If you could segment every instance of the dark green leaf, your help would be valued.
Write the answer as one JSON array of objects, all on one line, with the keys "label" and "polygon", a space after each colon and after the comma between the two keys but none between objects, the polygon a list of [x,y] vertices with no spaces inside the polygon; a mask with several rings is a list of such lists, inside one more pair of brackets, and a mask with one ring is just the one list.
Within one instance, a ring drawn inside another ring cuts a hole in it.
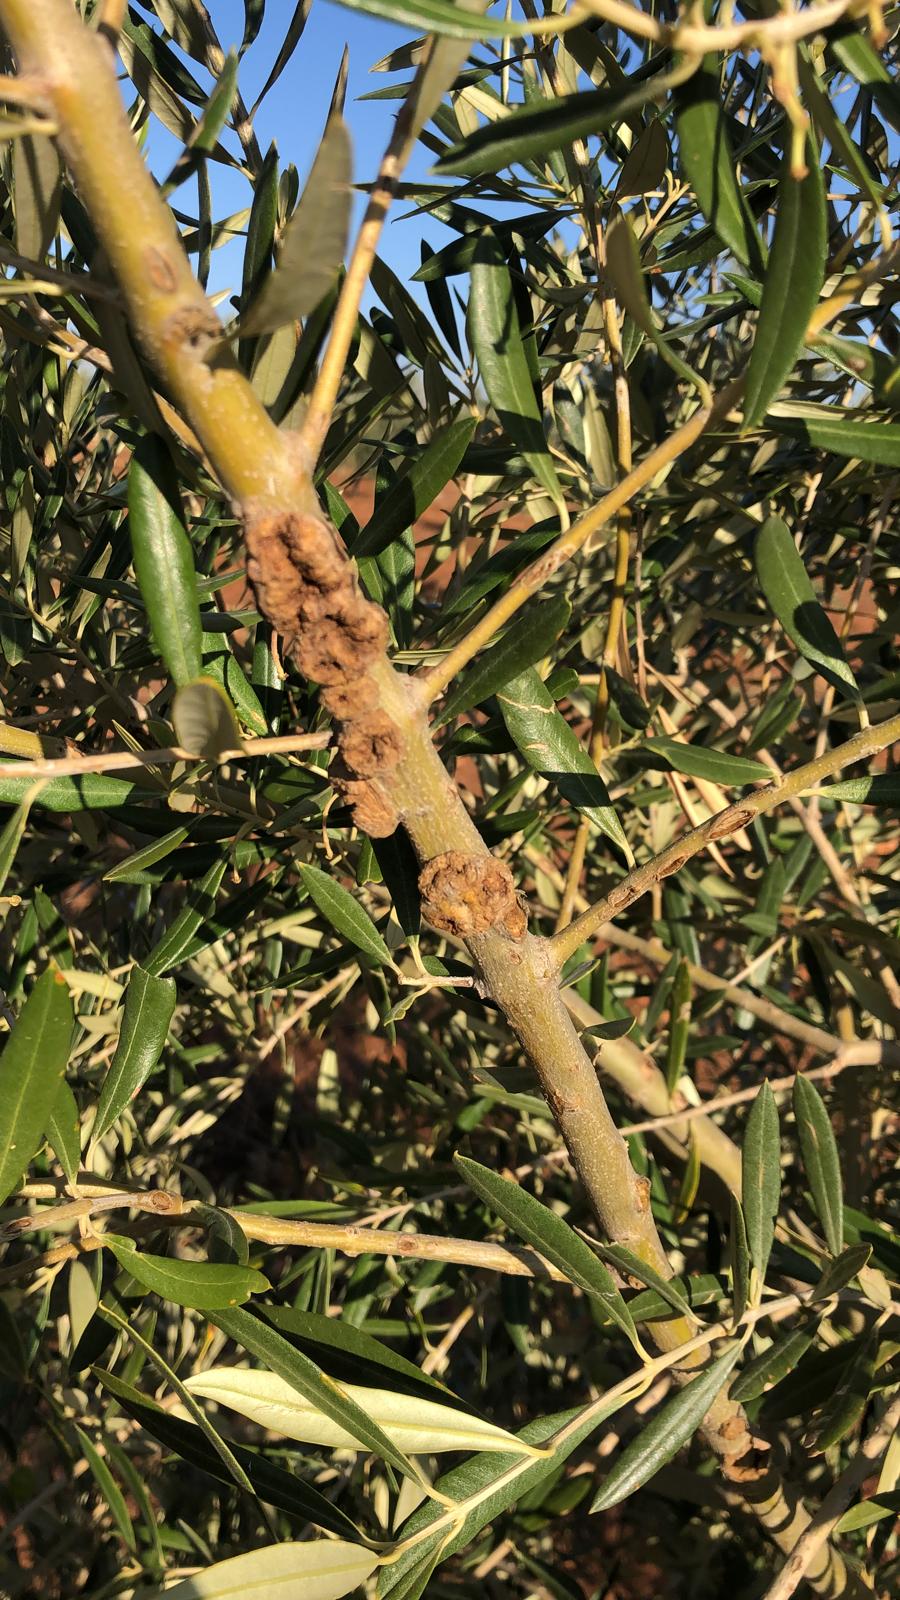
[{"label": "dark green leaf", "polygon": [[307,864],[301,864],[299,870],[302,881],[313,903],[334,929],[345,939],[364,952],[367,957],[379,965],[392,965],[392,958],[389,949],[368,914],[345,888],[320,869]]},{"label": "dark green leaf", "polygon": [[29,1165],[47,1130],[68,1060],[74,1013],[65,980],[60,973],[48,968],[36,982],[13,1027],[0,1056],[0,1205],[5,1201]]},{"label": "dark green leaf", "polygon": [[791,1372],[813,1343],[817,1324],[802,1327],[780,1337],[766,1350],[747,1364],[742,1370],[731,1388],[731,1396],[736,1402],[750,1402],[758,1398],[770,1386],[779,1382]]},{"label": "dark green leaf", "polygon": [[739,1322],[749,1302],[750,1294],[750,1272],[751,1262],[743,1209],[733,1191],[730,1195],[730,1216],[729,1249],[732,1278],[732,1304],[734,1324]]},{"label": "dark green leaf", "polygon": [[757,535],[754,548],[757,577],[767,601],[779,622],[804,657],[814,665],[830,683],[857,698],[858,692],[855,680],[833,626],[818,601],[802,560],[787,526],[780,518],[772,516],[764,522]]},{"label": "dark green leaf", "polygon": [[268,1281],[263,1274],[249,1267],[195,1260],[189,1261],[139,1252],[134,1240],[107,1232],[103,1236],[104,1246],[109,1248],[119,1263],[144,1289],[155,1293],[168,1302],[207,1312],[219,1311],[236,1305],[269,1288]]},{"label": "dark green leaf", "polygon": [[741,785],[762,780],[771,781],[771,772],[765,765],[746,757],[734,755],[704,746],[691,744],[665,736],[657,736],[645,740],[638,748],[650,751],[663,757],[674,770],[725,786]]},{"label": "dark green leaf", "polygon": [[700,69],[675,90],[676,122],[679,155],[702,213],[720,239],[736,258],[757,274],[763,270],[763,254],[754,221],[737,178],[722,98],[718,57],[706,56]]},{"label": "dark green leaf", "polygon": [[72,1090],[64,1077],[58,1088],[46,1129],[47,1139],[57,1158],[69,1183],[75,1182],[80,1165],[81,1137],[79,1110]]},{"label": "dark green leaf", "polygon": [[346,246],[352,199],[352,151],[348,129],[340,116],[333,116],[328,122],[303,194],[285,229],[275,270],[263,281],[251,304],[240,316],[240,334],[250,336],[271,333],[284,324],[305,317],[316,308],[332,286],[342,264]]},{"label": "dark green leaf", "polygon": [[822,1225],[828,1247],[833,1256],[839,1256],[843,1246],[843,1189],[837,1145],[825,1105],[816,1087],[801,1074],[797,1074],[793,1089],[793,1106],[804,1164],[817,1215]]},{"label": "dark green leaf", "polygon": [[742,1150],[742,1204],[751,1259],[760,1277],[764,1277],[774,1234],[774,1220],[779,1209],[781,1187],[779,1121],[774,1097],[768,1083],[764,1082],[757,1093],[746,1124]]},{"label": "dark green leaf", "polygon": [[563,596],[557,596],[528,610],[528,628],[523,628],[519,622],[514,622],[500,641],[483,653],[449,694],[440,715],[439,723],[445,723],[487,699],[537,661],[543,659],[566,626],[571,614],[571,605]]},{"label": "dark green leaf", "polygon": [[139,442],[131,462],[128,480],[129,525],[135,572],[154,637],[170,675],[177,685],[198,677],[202,671],[201,626],[193,554],[184,522],[177,484],[168,452],[160,439],[149,434]]},{"label": "dark green leaf", "polygon": [[416,455],[408,471],[395,481],[380,500],[367,525],[352,543],[352,554],[357,558],[376,555],[387,548],[399,535],[410,529],[452,479],[473,436],[476,424],[472,417],[462,417],[436,432],[424,450]]},{"label": "dark green leaf", "polygon": [[277,81],[288,64],[305,29],[313,0],[298,0],[272,68],[251,110],[252,117],[263,100]]},{"label": "dark green leaf", "polygon": [[[99,774],[86,774],[82,776],[69,776],[50,779],[34,796],[32,802],[36,807],[58,813],[76,812],[82,810],[105,810],[125,805],[130,800],[146,799],[149,791],[138,783]],[[0,805],[19,805],[29,800],[37,787],[34,776],[0,778]]]},{"label": "dark green leaf", "polygon": [[591,1505],[591,1512],[605,1510],[619,1503],[644,1484],[672,1459],[698,1428],[714,1400],[724,1387],[741,1352],[737,1345],[728,1350],[663,1406],[653,1419],[624,1450]]},{"label": "dark green leaf", "polygon": [[814,1287],[812,1299],[817,1300],[826,1299],[839,1291],[853,1281],[868,1262],[872,1254],[872,1246],[868,1244],[850,1244],[827,1264],[818,1282]]},{"label": "dark green leaf", "polygon": [[502,426],[530,466],[536,478],[555,501],[560,501],[562,492],[544,434],[543,423],[531,380],[509,268],[498,239],[487,229],[479,238],[472,265],[468,317],[469,337],[478,360],[482,380]]},{"label": "dark green leaf", "polygon": [[625,1246],[607,1244],[598,1247],[602,1258],[612,1264],[625,1276],[635,1279],[648,1288],[654,1289],[665,1302],[682,1315],[690,1316],[690,1304],[675,1279],[667,1279]]},{"label": "dark green leaf", "polygon": [[691,367],[676,354],[667,336],[661,331],[653,314],[645,281],[638,245],[629,216],[619,212],[608,230],[606,241],[607,268],[616,296],[635,324],[653,343],[664,361],[684,380],[696,387],[702,387],[702,382]]},{"label": "dark green leaf", "polygon": [[793,177],[790,167],[791,154],[789,137],[780,182],[773,242],[766,269],[764,290],[747,375],[744,399],[744,428],[759,426],[790,373],[805,342],[808,324],[819,297],[825,270],[827,221],[824,183],[817,154],[811,139],[807,138],[807,175],[801,179]]},{"label": "dark green leaf", "polygon": [[561,1218],[514,1182],[469,1159],[456,1155],[455,1164],[474,1191],[522,1238],[536,1249],[596,1302],[603,1312],[625,1332],[636,1348],[640,1350],[640,1342],[632,1317],[611,1275],[588,1244]]},{"label": "dark green leaf", "polygon": [[192,891],[184,908],[154,947],[143,966],[148,975],[160,977],[171,967],[182,961],[202,924],[215,911],[215,898],[225,873],[227,862],[222,858],[212,866],[196,889]]},{"label": "dark green leaf", "polygon": [[592,760],[559,711],[536,671],[530,669],[508,682],[498,700],[505,724],[518,750],[529,765],[552,780],[566,799],[580,810],[632,860],[630,849],[603,782]]},{"label": "dark green leaf", "polygon": [[682,959],[676,969],[670,997],[670,1021],[665,1070],[667,1090],[670,1097],[674,1094],[683,1070],[690,1029],[691,1013],[692,985],[688,961]]},{"label": "dark green leaf", "polygon": [[92,1476],[102,1497],[105,1501],[121,1536],[129,1550],[136,1552],[137,1542],[123,1493],[115,1481],[106,1460],[81,1428],[75,1425],[75,1431]]},{"label": "dark green leaf", "polygon": [[112,1126],[146,1081],[161,1056],[176,1003],[176,987],[174,980],[151,975],[139,965],[134,965],[128,982],[118,1043],[103,1084],[93,1129],[93,1139],[99,1139]]},{"label": "dark green leaf", "polygon": [[665,89],[651,82],[630,85],[615,89],[605,88],[552,98],[540,104],[512,110],[507,116],[478,128],[441,156],[435,168],[439,175],[475,175],[494,172],[568,146],[574,141],[601,132],[625,119],[630,113],[664,96]]},{"label": "dark green leaf", "polygon": [[775,431],[796,435],[816,448],[877,465],[900,467],[900,424],[886,422],[873,415],[871,422],[866,420],[866,413],[842,413],[836,408],[831,408],[831,413],[809,407],[790,409],[784,403],[768,418],[767,426]]}]

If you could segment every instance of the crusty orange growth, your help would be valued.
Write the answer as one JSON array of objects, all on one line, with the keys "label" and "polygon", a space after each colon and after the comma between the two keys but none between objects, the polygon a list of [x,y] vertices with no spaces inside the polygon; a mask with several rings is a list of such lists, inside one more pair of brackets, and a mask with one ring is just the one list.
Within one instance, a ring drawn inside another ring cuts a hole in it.
[{"label": "crusty orange growth", "polygon": [[490,856],[452,850],[431,859],[422,870],[419,881],[425,915],[435,928],[463,938],[503,925],[512,938],[519,939],[524,935],[526,924],[525,914],[519,903],[512,874],[506,864]]},{"label": "crusty orange growth", "polygon": [[248,573],[262,612],[282,636],[304,676],[321,686],[323,704],[340,725],[338,741],[340,755],[330,774],[338,792],[351,805],[357,825],[375,838],[390,835],[398,824],[399,816],[376,780],[398,763],[402,748],[399,730],[379,704],[379,692],[370,670],[387,645],[388,621],[381,608],[365,599],[359,589],[356,572],[326,521],[316,515],[287,513],[244,507]]}]

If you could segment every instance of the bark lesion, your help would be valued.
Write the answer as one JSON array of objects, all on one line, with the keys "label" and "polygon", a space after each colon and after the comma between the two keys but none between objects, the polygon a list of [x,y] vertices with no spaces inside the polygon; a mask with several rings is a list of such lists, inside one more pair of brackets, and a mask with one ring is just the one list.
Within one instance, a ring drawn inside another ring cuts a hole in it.
[{"label": "bark lesion", "polygon": [[487,854],[472,854],[452,849],[427,861],[420,875],[419,882],[424,914],[437,930],[463,939],[500,928],[516,941],[523,939],[528,920],[517,893],[513,876],[507,864]]},{"label": "bark lesion", "polygon": [[244,531],[248,555],[247,570],[261,611],[283,637],[287,650],[304,676],[320,686],[323,703],[338,724],[338,757],[330,772],[336,790],[352,808],[355,823],[371,836],[382,837],[394,832],[400,818],[383,781],[399,763],[404,746],[399,728],[382,706],[373,668],[384,655],[388,640],[388,622],[384,611],[361,594],[356,571],[327,522],[319,516],[244,505]]}]

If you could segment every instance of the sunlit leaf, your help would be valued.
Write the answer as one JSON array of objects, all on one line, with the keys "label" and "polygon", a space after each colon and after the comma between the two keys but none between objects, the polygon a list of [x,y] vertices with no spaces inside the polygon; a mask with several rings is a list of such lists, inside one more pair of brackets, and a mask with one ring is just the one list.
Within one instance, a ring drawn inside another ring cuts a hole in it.
[{"label": "sunlit leaf", "polygon": [[776,1104],[768,1083],[763,1082],[752,1105],[745,1129],[742,1150],[742,1204],[751,1259],[760,1276],[764,1275],[774,1235],[774,1220],[779,1208],[781,1187],[779,1123]]},{"label": "sunlit leaf", "polygon": [[199,677],[180,686],[173,700],[172,717],[178,744],[192,756],[211,762],[219,761],[227,755],[240,751],[242,743],[240,731],[231,700],[225,691],[215,680],[208,677]]},{"label": "sunlit leaf", "polygon": [[468,309],[468,329],[483,382],[502,427],[526,459],[536,477],[554,500],[559,500],[562,492],[544,434],[542,419],[529,370],[509,268],[497,237],[488,230],[479,237],[471,269],[471,285]]},{"label": "sunlit leaf", "polygon": [[514,1182],[467,1158],[456,1156],[456,1165],[472,1188],[518,1235],[535,1248],[597,1303],[600,1309],[625,1332],[634,1345],[640,1350],[640,1342],[635,1325],[627,1306],[611,1275],[588,1244],[559,1216]]},{"label": "sunlit leaf", "polygon": [[140,1252],[132,1239],[107,1232],[102,1240],[119,1262],[142,1287],[157,1294],[166,1301],[203,1311],[215,1311],[233,1306],[270,1287],[263,1274],[249,1267],[195,1260],[190,1261]]},{"label": "sunlit leaf", "polygon": [[275,269],[264,281],[240,320],[240,336],[255,336],[273,332],[285,323],[303,318],[313,311],[332,286],[344,259],[351,207],[352,151],[349,132],[341,117],[333,116],[328,122],[303,194],[285,229]]},{"label": "sunlit leaf", "polygon": [[174,980],[153,976],[136,964],[133,968],[128,982],[118,1042],[102,1087],[93,1128],[93,1138],[98,1139],[112,1126],[152,1072],[162,1052],[176,1004],[176,988]]},{"label": "sunlit leaf", "polygon": [[793,1089],[793,1107],[797,1125],[803,1161],[817,1214],[822,1225],[828,1247],[833,1256],[838,1256],[843,1246],[843,1188],[837,1144],[825,1105],[816,1087],[803,1074],[797,1073]]},{"label": "sunlit leaf", "polygon": [[546,655],[565,628],[571,614],[571,605],[563,596],[557,596],[530,609],[527,630],[515,622],[499,642],[483,653],[449,693],[440,714],[440,723],[447,722],[488,698]]},{"label": "sunlit leaf", "polygon": [[757,535],[754,548],[756,571],[760,586],[777,619],[803,656],[815,666],[829,682],[857,697],[858,692],[854,676],[845,658],[841,644],[830,621],[819,602],[790,532],[783,520],[773,516],[764,522]]},{"label": "sunlit leaf", "polygon": [[271,1596],[289,1595],[292,1600],[336,1600],[362,1585],[378,1565],[378,1555],[360,1546],[339,1540],[315,1540],[267,1545],[220,1562],[163,1591],[157,1590],[148,1600],[182,1600],[229,1600],[237,1594],[243,1600],[270,1600]]},{"label": "sunlit leaf", "polygon": [[392,959],[387,946],[368,914],[350,892],[320,869],[308,864],[300,864],[299,871],[303,884],[313,903],[335,930],[377,964],[391,965]]},{"label": "sunlit leaf", "polygon": [[615,1463],[590,1507],[592,1512],[605,1510],[619,1503],[654,1476],[694,1434],[715,1399],[724,1387],[741,1353],[737,1344],[710,1364],[702,1374],[690,1382],[660,1409],[649,1424],[630,1442]]},{"label": "sunlit leaf", "polygon": [[807,142],[807,175],[800,179],[792,175],[790,143],[788,139],[780,181],[774,235],[766,267],[763,296],[747,374],[744,396],[744,428],[759,426],[791,371],[804,344],[809,320],[818,300],[824,276],[826,249],[826,213],[825,188],[817,152],[810,138]]},{"label": "sunlit leaf", "polygon": [[202,634],[193,553],[184,522],[179,491],[168,452],[159,439],[149,435],[140,441],[133,456],[128,479],[129,526],[135,572],[156,643],[175,684],[183,684],[199,676],[202,670],[201,641]]},{"label": "sunlit leaf", "polygon": [[[282,1377],[259,1369],[215,1367],[189,1377],[185,1383],[192,1393],[239,1412],[269,1430],[304,1442],[338,1448],[356,1448],[358,1441],[352,1433],[315,1407]],[[344,1383],[342,1391],[366,1413],[403,1452],[414,1454],[461,1450],[511,1451],[519,1448],[514,1436],[469,1414],[421,1396]]]},{"label": "sunlit leaf", "polygon": [[498,699],[504,722],[519,751],[529,765],[549,778],[568,801],[590,818],[623,852],[630,863],[631,852],[603,781],[588,753],[571,730],[536,671],[531,669],[508,681]]}]

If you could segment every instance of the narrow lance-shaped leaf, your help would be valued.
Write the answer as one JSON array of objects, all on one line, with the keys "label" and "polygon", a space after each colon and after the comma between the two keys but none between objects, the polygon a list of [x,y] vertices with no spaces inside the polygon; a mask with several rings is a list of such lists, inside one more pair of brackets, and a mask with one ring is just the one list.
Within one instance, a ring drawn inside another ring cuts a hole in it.
[{"label": "narrow lance-shaped leaf", "polygon": [[886,422],[874,414],[866,421],[867,412],[861,411],[857,417],[833,409],[831,416],[824,411],[804,407],[791,411],[784,402],[767,418],[767,426],[777,432],[798,436],[814,447],[845,457],[888,467],[900,467],[900,424]]},{"label": "narrow lance-shaped leaf", "polygon": [[742,1204],[751,1259],[760,1277],[764,1276],[774,1234],[774,1219],[778,1211],[780,1199],[780,1149],[778,1111],[769,1084],[764,1082],[756,1096],[747,1121],[742,1150]]},{"label": "narrow lance-shaped leaf", "polygon": [[662,756],[674,770],[691,776],[727,786],[742,785],[750,782],[771,781],[771,772],[765,765],[749,758],[720,751],[713,748],[689,743],[665,736],[656,736],[643,741],[639,748]]},{"label": "narrow lance-shaped leaf", "polygon": [[468,317],[469,336],[476,355],[482,380],[503,428],[528,462],[536,478],[556,502],[563,495],[545,438],[542,419],[532,385],[515,302],[509,269],[502,249],[495,235],[487,229],[478,240],[472,265]]},{"label": "narrow lance-shaped leaf", "polygon": [[341,116],[332,116],[328,122],[303,194],[284,231],[275,269],[263,282],[250,306],[240,319],[240,336],[271,333],[287,322],[307,316],[328,293],[344,260],[351,208],[352,152],[349,132]]},{"label": "narrow lance-shaped leaf", "polygon": [[345,888],[320,869],[307,864],[301,864],[299,870],[302,881],[313,903],[335,930],[377,964],[391,966],[392,960],[389,949],[368,914]]},{"label": "narrow lance-shaped leaf", "polygon": [[670,1000],[670,1022],[666,1061],[666,1085],[670,1097],[674,1094],[683,1070],[690,1029],[692,989],[690,971],[687,961],[683,959],[679,963],[673,982]]},{"label": "narrow lance-shaped leaf", "polygon": [[738,260],[758,274],[763,270],[763,253],[753,218],[738,182],[722,98],[718,58],[712,55],[704,58],[701,68],[675,90],[676,120],[679,155],[703,215],[723,242]]},{"label": "narrow lance-shaped leaf", "polygon": [[794,1369],[814,1341],[817,1323],[802,1327],[780,1337],[765,1351],[745,1366],[731,1388],[731,1396],[735,1401],[749,1402],[759,1398],[768,1387],[778,1382]]},{"label": "narrow lance-shaped leaf", "polygon": [[706,393],[706,386],[690,366],[675,353],[667,337],[658,327],[652,311],[645,283],[638,245],[629,216],[619,212],[608,231],[606,242],[607,269],[617,298],[637,326],[650,338],[663,360],[686,382]]},{"label": "narrow lance-shaped leaf", "polygon": [[843,1188],[837,1144],[825,1105],[816,1087],[801,1074],[797,1074],[793,1089],[793,1104],[804,1165],[809,1182],[814,1205],[832,1255],[838,1256],[843,1246]]},{"label": "narrow lance-shaped leaf", "polygon": [[622,1245],[607,1245],[600,1246],[600,1253],[604,1260],[612,1263],[623,1275],[631,1277],[657,1292],[664,1301],[681,1314],[687,1316],[691,1315],[690,1305],[682,1290],[674,1280],[666,1279],[657,1271],[633,1252]]},{"label": "narrow lance-shaped leaf", "polygon": [[505,724],[520,753],[531,767],[551,779],[566,799],[581,811],[622,850],[630,865],[634,859],[602,779],[589,755],[558,710],[552,697],[536,671],[530,669],[506,683],[498,701]]},{"label": "narrow lance-shaped leaf", "polygon": [[663,1406],[647,1427],[627,1446],[606,1479],[590,1507],[591,1512],[607,1509],[619,1503],[645,1483],[667,1464],[696,1431],[713,1402],[724,1386],[741,1353],[741,1347],[736,1345],[721,1356]]},{"label": "narrow lance-shaped leaf", "polygon": [[377,555],[414,524],[453,478],[475,431],[475,419],[464,416],[435,432],[425,449],[416,455],[409,470],[393,484],[377,505],[367,525],[352,543],[352,555],[357,558]]},{"label": "narrow lance-shaped leaf", "polygon": [[764,290],[747,375],[744,400],[744,428],[758,427],[792,369],[805,342],[807,327],[821,290],[825,269],[827,220],[824,182],[813,140],[807,139],[808,170],[802,179],[792,174],[790,141],[788,137],[780,183],[773,243],[766,269]]},{"label": "narrow lance-shaped leaf", "polygon": [[213,865],[190,896],[186,905],[160,939],[143,964],[148,974],[159,977],[183,959],[201,925],[215,911],[215,898],[225,873],[227,863],[224,858]]},{"label": "narrow lance-shaped leaf", "polygon": [[464,139],[444,153],[436,165],[439,175],[475,175],[500,171],[510,164],[523,162],[565,148],[575,140],[597,133],[622,121],[629,113],[666,96],[666,85],[663,81],[632,84],[627,80],[622,88],[585,91],[554,98],[534,106],[513,109],[508,116],[475,129]]},{"label": "narrow lance-shaped leaf", "polygon": [[361,1586],[378,1565],[378,1555],[363,1547],[339,1540],[320,1539],[267,1545],[217,1563],[171,1587],[148,1594],[148,1600],[235,1600],[272,1600],[272,1596],[292,1596],[299,1600],[337,1600]]},{"label": "narrow lance-shaped leaf", "polygon": [[67,776],[51,779],[38,786],[32,777],[0,778],[0,805],[18,805],[29,802],[39,808],[56,813],[76,812],[80,810],[106,810],[125,805],[128,801],[147,797],[147,789],[138,783],[101,774],[88,774],[81,776]]},{"label": "narrow lance-shaped leaf", "polygon": [[15,1023],[0,1056],[0,1205],[4,1202],[29,1165],[47,1129],[67,1063],[74,1014],[67,986],[60,973],[48,969],[37,981]]},{"label": "narrow lance-shaped leaf", "polygon": [[766,599],[780,624],[806,660],[816,667],[827,681],[858,700],[859,694],[855,679],[831,622],[818,601],[802,560],[787,526],[782,519],[772,516],[764,522],[756,537],[754,553],[757,576]]},{"label": "narrow lance-shaped leaf", "polygon": [[69,1183],[74,1182],[79,1171],[81,1148],[81,1131],[79,1111],[73,1091],[64,1077],[59,1085],[46,1130],[47,1139],[62,1168]]},{"label": "narrow lance-shaped leaf", "polygon": [[83,1453],[101,1496],[105,1501],[121,1536],[128,1549],[135,1553],[137,1547],[136,1537],[123,1493],[113,1477],[106,1459],[102,1456],[88,1436],[76,1425],[75,1430]]},{"label": "narrow lance-shaped leaf", "polygon": [[201,627],[193,554],[183,517],[179,494],[168,452],[160,439],[149,435],[139,442],[131,463],[128,480],[129,526],[135,572],[154,638],[173,682],[182,685],[202,672]]},{"label": "narrow lance-shaped leaf", "polygon": [[733,1191],[730,1196],[730,1225],[729,1250],[732,1275],[732,1311],[734,1324],[739,1322],[749,1302],[750,1290],[750,1256],[743,1210]]},{"label": "narrow lance-shaped leaf", "polygon": [[627,1306],[610,1273],[590,1247],[567,1223],[516,1183],[467,1158],[456,1156],[455,1163],[468,1184],[519,1236],[538,1250],[569,1279],[595,1300],[599,1306],[625,1333],[639,1351],[641,1347],[636,1328]]},{"label": "narrow lance-shaped leaf", "polygon": [[571,613],[571,604],[562,596],[556,596],[529,610],[527,629],[515,621],[500,641],[482,654],[447,697],[439,718],[443,724],[485,700],[546,655],[567,624]]},{"label": "narrow lance-shaped leaf", "polygon": [[390,1462],[402,1475],[415,1478],[417,1474],[412,1464],[385,1431],[339,1384],[322,1372],[315,1362],[292,1346],[287,1339],[246,1310],[218,1310],[211,1318],[229,1337],[264,1363],[268,1369],[286,1382],[290,1388],[324,1416],[345,1430],[357,1444]]},{"label": "narrow lance-shaped leaf", "polygon": [[147,1079],[160,1058],[176,1003],[176,987],[174,980],[151,975],[139,965],[135,965],[128,980],[119,1039],[102,1088],[93,1130],[93,1138],[98,1139],[112,1126]]},{"label": "narrow lance-shaped leaf", "polygon": [[140,1252],[132,1239],[107,1232],[102,1239],[119,1262],[142,1287],[173,1303],[194,1309],[209,1312],[229,1308],[268,1288],[268,1281],[263,1274],[249,1267],[204,1261],[188,1261]]},{"label": "narrow lance-shaped leaf", "polygon": [[[279,1375],[257,1369],[218,1366],[186,1378],[186,1387],[194,1394],[230,1408],[267,1429],[304,1442],[336,1448],[358,1448],[356,1435],[324,1412]],[[340,1385],[344,1395],[358,1405],[399,1449],[410,1454],[460,1450],[504,1452],[523,1449],[515,1436],[470,1414],[423,1396],[346,1383]]]},{"label": "narrow lance-shaped leaf", "polygon": [[[105,1370],[93,1368],[105,1388],[144,1429],[187,1464],[230,1486],[235,1479],[209,1438],[195,1422],[176,1417],[130,1385]],[[331,1532],[352,1538],[358,1531],[350,1518],[313,1487],[259,1453],[235,1444],[228,1450],[256,1494],[264,1502]]]}]

